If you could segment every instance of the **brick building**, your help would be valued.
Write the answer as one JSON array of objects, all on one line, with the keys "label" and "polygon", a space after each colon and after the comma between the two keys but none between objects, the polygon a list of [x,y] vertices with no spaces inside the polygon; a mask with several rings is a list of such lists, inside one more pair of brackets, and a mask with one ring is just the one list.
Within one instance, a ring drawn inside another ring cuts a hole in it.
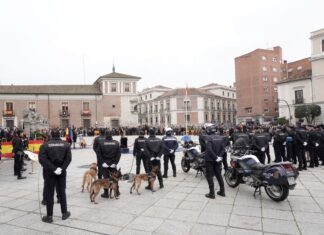
[{"label": "brick building", "polygon": [[235,58],[235,72],[237,99],[237,116],[238,122],[251,122],[262,123],[266,121],[271,121],[278,116],[277,101],[276,102],[277,92],[275,85],[276,82],[281,80],[282,72],[281,74],[282,60],[282,48],[278,46],[271,49],[257,49],[244,55]]}]

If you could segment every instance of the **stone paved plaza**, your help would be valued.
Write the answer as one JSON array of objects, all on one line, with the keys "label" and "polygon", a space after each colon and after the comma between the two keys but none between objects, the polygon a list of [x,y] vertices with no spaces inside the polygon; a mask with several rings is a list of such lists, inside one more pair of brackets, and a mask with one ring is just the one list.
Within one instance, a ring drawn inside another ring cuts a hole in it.
[{"label": "stone paved plaza", "polygon": [[[262,195],[253,197],[253,189],[245,185],[240,185],[237,189],[226,188],[226,198],[217,197],[213,200],[207,199],[204,195],[208,190],[207,182],[204,177],[195,177],[195,172],[183,173],[180,167],[181,152],[177,152],[176,160],[178,169],[176,178],[170,177],[164,181],[166,187],[153,193],[141,187],[142,195],[129,194],[130,184],[125,181],[120,183],[121,196],[119,200],[98,198],[99,205],[91,204],[88,192],[80,193],[82,177],[85,170],[83,166],[95,161],[95,155],[90,145],[87,149],[77,149],[72,151],[72,162],[68,169],[67,184],[67,196],[68,208],[72,215],[70,219],[62,221],[59,204],[54,205],[54,224],[41,223],[39,207],[39,196],[41,199],[43,182],[42,175],[37,173],[42,169],[37,165],[36,170],[37,174],[27,174],[28,179],[18,181],[13,175],[13,160],[4,160],[0,166],[0,234],[126,234],[202,234],[206,235],[227,234],[312,234],[324,234],[324,167],[306,170],[300,173],[296,189],[290,192],[288,200],[278,203],[270,200],[263,190]],[[124,173],[129,172],[133,157],[129,154],[123,154],[119,165]],[[30,162],[27,162],[27,173],[31,171]],[[41,206],[42,214],[46,213],[45,207]],[[133,140],[132,136],[129,140],[131,146]],[[132,172],[135,173],[135,161]],[[93,142],[89,138],[88,143]]]}]

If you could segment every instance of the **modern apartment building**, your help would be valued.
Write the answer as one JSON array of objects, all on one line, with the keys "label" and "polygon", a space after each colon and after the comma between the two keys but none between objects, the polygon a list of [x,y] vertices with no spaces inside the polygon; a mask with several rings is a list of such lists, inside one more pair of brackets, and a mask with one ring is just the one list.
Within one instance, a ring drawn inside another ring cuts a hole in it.
[{"label": "modern apartment building", "polygon": [[235,75],[237,99],[237,116],[238,122],[248,123],[249,122],[261,123],[273,120],[278,117],[277,98],[277,90],[275,83],[281,80],[282,72],[281,74],[282,60],[282,48],[278,46],[270,49],[257,49],[251,52],[235,58]]}]

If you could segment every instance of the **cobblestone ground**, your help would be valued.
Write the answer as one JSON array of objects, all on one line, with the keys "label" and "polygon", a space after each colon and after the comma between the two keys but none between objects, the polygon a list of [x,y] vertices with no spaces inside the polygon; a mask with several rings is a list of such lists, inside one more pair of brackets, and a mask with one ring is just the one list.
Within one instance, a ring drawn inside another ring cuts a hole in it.
[{"label": "cobblestone ground", "polygon": [[[73,160],[68,169],[67,186],[67,195],[68,207],[72,215],[70,219],[62,222],[59,204],[54,205],[54,224],[47,224],[40,221],[40,208],[43,215],[46,211],[44,206],[39,206],[43,183],[42,174],[37,173],[42,169],[36,165],[36,174],[27,174],[28,179],[18,181],[13,175],[13,160],[4,160],[0,166],[0,234],[146,234],[202,234],[206,235],[225,234],[324,234],[324,166],[301,172],[296,189],[290,192],[288,200],[280,203],[272,202],[263,191],[261,196],[253,197],[253,189],[245,185],[240,185],[237,189],[226,188],[226,198],[217,197],[214,201],[203,197],[208,190],[207,183],[204,177],[195,177],[195,172],[183,173],[180,167],[181,152],[177,152],[176,158],[177,168],[177,178],[170,177],[164,181],[165,188],[152,193],[141,187],[142,195],[128,194],[131,184],[126,182],[120,182],[121,196],[119,200],[98,198],[99,205],[90,204],[89,193],[80,193],[82,177],[84,170],[83,166],[95,161],[95,155],[90,145],[87,149],[79,149],[73,150]],[[123,173],[129,172],[132,163],[133,155],[127,154],[122,156],[120,164]],[[30,162],[27,162],[27,172],[31,171]],[[132,172],[135,172],[135,162]],[[133,138],[128,140],[132,144]],[[88,143],[93,142],[89,138]]]}]

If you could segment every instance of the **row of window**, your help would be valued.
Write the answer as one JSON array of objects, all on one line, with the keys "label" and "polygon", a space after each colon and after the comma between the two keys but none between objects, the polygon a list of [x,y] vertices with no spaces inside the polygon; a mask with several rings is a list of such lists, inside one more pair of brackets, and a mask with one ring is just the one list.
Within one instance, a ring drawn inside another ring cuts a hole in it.
[{"label": "row of window", "polygon": [[[277,62],[277,58],[276,57],[272,57],[272,62]],[[264,62],[265,60],[266,62],[267,58],[266,56],[262,56],[261,58]],[[282,62],[280,61],[279,61],[280,63]]]},{"label": "row of window", "polygon": [[[12,102],[5,102],[5,110],[8,111],[13,111],[14,109],[14,103]],[[30,101],[32,102],[28,102],[27,107],[30,110],[36,111],[36,102],[34,101]],[[68,111],[68,106],[69,108],[68,102],[62,102],[61,105],[62,111]],[[90,108],[90,102],[83,102],[82,105],[82,109],[85,110],[89,110]]]},{"label": "row of window", "polygon": [[[148,95],[143,96],[145,95],[141,96],[140,97],[141,102],[142,101],[144,97],[146,101],[148,99]],[[149,94],[149,98],[152,99],[152,94]]]},{"label": "row of window", "polygon": [[[108,84],[109,84],[109,89],[110,93],[116,93],[118,89],[118,85],[117,82],[112,82],[108,83],[108,82],[109,81],[105,81],[105,93],[108,93]],[[131,92],[131,83],[127,82],[124,82],[123,85],[123,91],[126,92]],[[135,86],[135,82],[133,85],[133,87],[134,85],[133,90],[136,90]]]},{"label": "row of window", "polygon": [[[269,69],[265,66],[263,66],[262,69],[263,72],[267,72],[268,70]],[[278,69],[276,67],[272,67],[272,71],[276,73],[277,71],[278,73]]]},{"label": "row of window", "polygon": [[[262,81],[266,82],[269,81],[268,77],[264,76],[263,78],[262,76]],[[273,82],[278,82],[278,78],[277,77],[273,77]]]},{"label": "row of window", "polygon": [[[222,96],[225,96],[225,91],[222,91]],[[227,92],[227,97],[230,97],[230,92]],[[232,94],[232,98],[235,98],[235,94],[233,92]]]}]

